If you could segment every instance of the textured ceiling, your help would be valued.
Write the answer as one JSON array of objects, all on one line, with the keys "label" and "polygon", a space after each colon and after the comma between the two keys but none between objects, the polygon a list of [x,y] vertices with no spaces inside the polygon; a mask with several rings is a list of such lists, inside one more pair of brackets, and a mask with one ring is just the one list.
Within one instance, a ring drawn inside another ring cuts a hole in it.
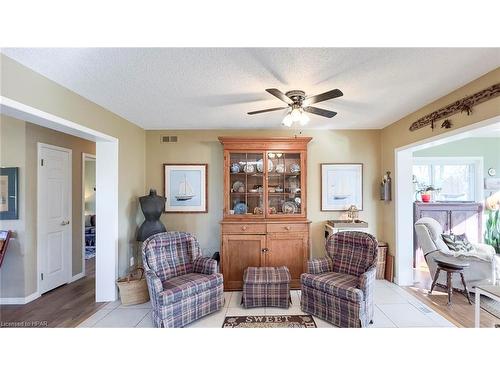
[{"label": "textured ceiling", "polygon": [[331,48],[319,49],[297,48],[113,48],[63,49],[2,49],[2,53],[98,104],[146,129],[239,129],[278,128],[286,111],[280,111],[251,116],[245,113],[249,111],[281,106],[282,102],[265,92],[265,88],[278,88],[284,92],[291,89],[301,89],[311,96],[337,87],[344,92],[344,97],[317,104],[318,107],[337,111],[338,115],[331,119],[311,115],[310,128],[357,129],[382,128],[472,80],[500,66],[500,49],[467,48],[463,49],[431,48],[404,49],[386,48]]}]

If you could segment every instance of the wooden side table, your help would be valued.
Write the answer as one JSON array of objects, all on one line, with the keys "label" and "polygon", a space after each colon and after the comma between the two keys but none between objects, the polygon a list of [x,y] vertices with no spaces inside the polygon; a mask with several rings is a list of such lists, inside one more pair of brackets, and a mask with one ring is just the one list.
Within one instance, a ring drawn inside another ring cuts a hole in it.
[{"label": "wooden side table", "polygon": [[436,259],[437,267],[436,272],[430,289],[429,294],[431,294],[437,282],[439,275],[441,271],[445,271],[447,274],[447,284],[446,286],[448,294],[448,305],[451,305],[451,297],[453,293],[452,280],[452,276],[454,272],[460,274],[463,286],[464,286],[464,295],[467,297],[469,304],[472,304],[470,297],[463,274],[463,270],[468,267],[469,267],[469,263],[453,263],[453,262]]}]

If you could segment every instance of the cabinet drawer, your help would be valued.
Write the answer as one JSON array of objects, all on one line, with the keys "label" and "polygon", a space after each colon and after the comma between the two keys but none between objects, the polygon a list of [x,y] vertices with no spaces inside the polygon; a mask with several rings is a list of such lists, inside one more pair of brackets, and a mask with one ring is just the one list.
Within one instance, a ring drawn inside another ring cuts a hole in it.
[{"label": "cabinet drawer", "polygon": [[304,232],[308,231],[308,224],[298,223],[275,223],[271,224],[267,224],[267,232],[270,233],[277,233],[300,232]]},{"label": "cabinet drawer", "polygon": [[239,224],[234,223],[236,224],[223,224],[222,227],[222,233],[242,234],[249,233],[265,233],[266,231],[266,225],[264,224],[255,224],[237,223]]}]

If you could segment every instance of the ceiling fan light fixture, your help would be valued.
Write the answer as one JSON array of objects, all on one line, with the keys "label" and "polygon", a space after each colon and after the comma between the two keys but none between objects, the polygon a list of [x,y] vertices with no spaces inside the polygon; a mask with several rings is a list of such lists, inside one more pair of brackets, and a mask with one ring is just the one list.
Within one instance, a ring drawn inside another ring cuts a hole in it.
[{"label": "ceiling fan light fixture", "polygon": [[302,112],[300,120],[300,125],[304,126],[307,125],[310,120],[309,116],[306,113]]},{"label": "ceiling fan light fixture", "polygon": [[297,122],[301,120],[302,114],[302,110],[300,107],[296,107],[292,109],[291,113],[291,117],[293,122]]},{"label": "ceiling fan light fixture", "polygon": [[287,127],[291,127],[291,126],[293,122],[292,116],[289,112],[284,118],[282,122],[282,125]]}]

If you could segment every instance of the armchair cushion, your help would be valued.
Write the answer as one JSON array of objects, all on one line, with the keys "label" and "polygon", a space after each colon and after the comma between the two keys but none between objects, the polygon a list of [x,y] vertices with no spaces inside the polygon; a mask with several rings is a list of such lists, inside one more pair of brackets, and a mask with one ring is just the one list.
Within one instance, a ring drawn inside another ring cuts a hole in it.
[{"label": "armchair cushion", "polygon": [[308,273],[313,274],[318,274],[326,272],[332,272],[333,270],[333,265],[331,259],[327,257],[323,257],[325,258],[320,258],[316,259],[308,260],[307,265]]},{"label": "armchair cushion", "polygon": [[196,273],[190,273],[166,280],[163,284],[163,291],[160,295],[160,300],[163,305],[174,303],[188,297],[214,288],[223,283],[223,279],[221,274],[216,273],[208,275]]},{"label": "armchair cushion", "polygon": [[351,275],[332,272],[328,272],[317,275],[309,274],[301,274],[301,284],[343,299],[355,302],[359,302],[364,300],[363,292],[358,287],[359,281],[359,277]]},{"label": "armchair cushion", "polygon": [[193,261],[193,272],[195,273],[208,274],[208,275],[212,274],[217,273],[217,261],[211,258],[205,257],[199,257]]}]

